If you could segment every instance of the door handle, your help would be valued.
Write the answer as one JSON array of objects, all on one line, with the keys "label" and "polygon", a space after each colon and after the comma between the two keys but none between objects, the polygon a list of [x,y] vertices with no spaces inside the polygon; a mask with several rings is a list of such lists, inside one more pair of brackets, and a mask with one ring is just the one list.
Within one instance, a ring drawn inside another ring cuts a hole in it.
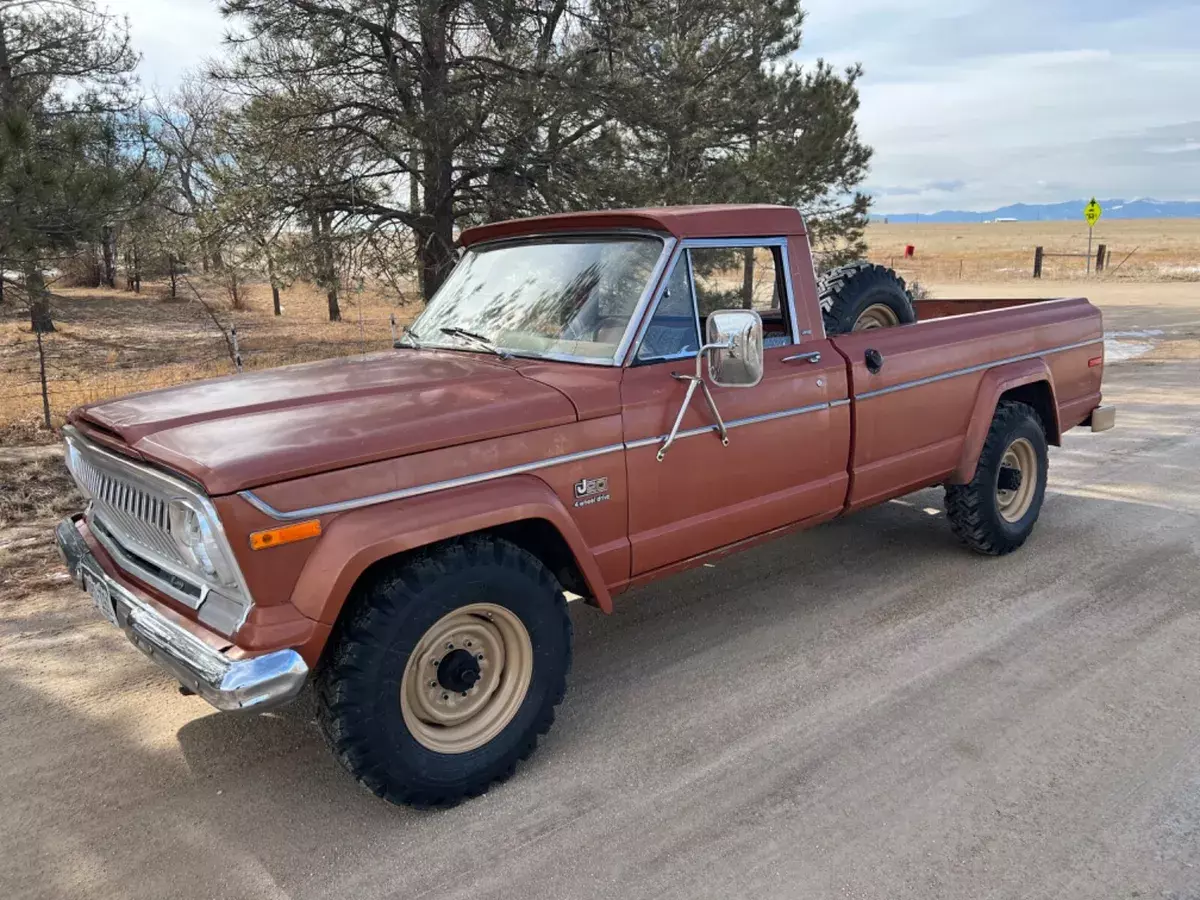
[{"label": "door handle", "polygon": [[877,350],[872,348],[865,351],[865,363],[868,370],[871,374],[878,374],[883,367],[884,361],[882,354]]},{"label": "door handle", "polygon": [[781,362],[806,361],[812,364],[820,363],[821,353],[816,351],[797,354],[783,358]]}]

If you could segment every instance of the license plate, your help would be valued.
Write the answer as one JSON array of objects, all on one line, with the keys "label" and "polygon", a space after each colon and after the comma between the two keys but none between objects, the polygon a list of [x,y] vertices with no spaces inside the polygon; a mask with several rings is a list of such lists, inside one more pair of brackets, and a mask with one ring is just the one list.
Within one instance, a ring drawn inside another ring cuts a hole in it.
[{"label": "license plate", "polygon": [[110,591],[107,585],[85,569],[83,575],[86,588],[100,614],[113,625],[118,625]]}]

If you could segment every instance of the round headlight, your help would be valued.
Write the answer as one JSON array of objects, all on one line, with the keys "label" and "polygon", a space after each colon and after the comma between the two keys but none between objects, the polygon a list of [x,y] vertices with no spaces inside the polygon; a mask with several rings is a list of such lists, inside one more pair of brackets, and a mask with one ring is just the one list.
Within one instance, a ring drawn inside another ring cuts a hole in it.
[{"label": "round headlight", "polygon": [[189,502],[177,499],[172,501],[169,508],[170,529],[171,534],[185,562],[199,573],[222,582],[228,582],[228,575],[223,570],[223,555],[212,528],[206,517]]}]

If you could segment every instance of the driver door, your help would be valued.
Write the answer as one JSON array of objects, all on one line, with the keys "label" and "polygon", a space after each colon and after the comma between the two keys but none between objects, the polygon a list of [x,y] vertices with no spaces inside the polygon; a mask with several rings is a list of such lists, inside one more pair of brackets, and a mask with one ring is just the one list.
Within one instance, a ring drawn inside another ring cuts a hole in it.
[{"label": "driver door", "polygon": [[[845,498],[848,409],[828,401],[846,396],[845,366],[828,341],[811,337],[798,347],[783,239],[740,242],[693,241],[684,245],[622,381],[623,421],[626,445],[632,577],[641,575],[810,517],[839,511]],[[679,435],[661,462],[657,456],[684,399],[688,383],[673,378],[671,373],[692,374],[707,314],[719,308],[756,308],[764,320],[764,374],[760,384],[749,388],[708,385],[729,431],[729,445],[723,446],[706,403],[697,392],[684,416]]]}]

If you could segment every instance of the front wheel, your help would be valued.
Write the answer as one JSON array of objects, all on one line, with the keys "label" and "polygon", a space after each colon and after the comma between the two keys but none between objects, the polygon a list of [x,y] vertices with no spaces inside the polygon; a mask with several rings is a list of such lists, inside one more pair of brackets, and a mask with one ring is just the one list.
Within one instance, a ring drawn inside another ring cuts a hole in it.
[{"label": "front wheel", "polygon": [[1048,450],[1042,422],[1036,411],[1026,403],[1002,402],[996,410],[973,477],[966,485],[946,485],[945,496],[947,515],[954,533],[975,551],[988,555],[1003,555],[1019,548],[1031,533],[1039,515],[1047,482]]},{"label": "front wheel", "polygon": [[512,774],[518,761],[529,756],[553,721],[555,705],[563,699],[571,657],[571,625],[561,587],[541,562],[528,552],[502,539],[472,537],[423,551],[363,591],[318,679],[318,713],[322,730],[342,764],[367,788],[392,803],[441,808],[477,795]]}]

